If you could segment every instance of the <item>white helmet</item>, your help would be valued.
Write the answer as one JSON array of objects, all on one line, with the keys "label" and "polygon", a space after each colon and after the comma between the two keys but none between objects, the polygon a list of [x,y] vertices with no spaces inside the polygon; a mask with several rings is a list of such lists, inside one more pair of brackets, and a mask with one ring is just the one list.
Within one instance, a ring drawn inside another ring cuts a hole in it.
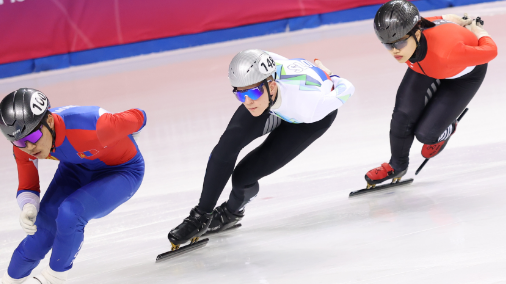
[{"label": "white helmet", "polygon": [[229,71],[228,75],[230,82],[233,87],[243,87],[259,83],[275,73],[276,69],[275,63],[271,56],[265,51],[257,49],[250,49],[238,53],[232,60],[229,66]]}]

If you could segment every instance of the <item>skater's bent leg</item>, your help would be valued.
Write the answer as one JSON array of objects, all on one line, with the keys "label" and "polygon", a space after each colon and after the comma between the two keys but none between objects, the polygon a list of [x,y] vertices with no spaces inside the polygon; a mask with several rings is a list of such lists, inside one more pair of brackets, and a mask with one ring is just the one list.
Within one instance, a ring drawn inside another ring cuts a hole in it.
[{"label": "skater's bent leg", "polygon": [[257,117],[252,116],[245,106],[241,105],[236,111],[225,131],[212,152],[208,162],[204,179],[203,187],[198,207],[202,211],[208,213],[212,212],[222,191],[234,169],[235,164],[240,151],[253,140],[265,134],[265,130],[273,127],[265,127],[269,122],[271,115],[267,112]]},{"label": "skater's bent leg", "polygon": [[9,276],[15,279],[20,279],[30,275],[31,271],[36,267],[49,251],[51,249],[54,239],[54,233],[46,229],[46,227],[41,227],[39,222],[37,231],[34,235],[28,236],[21,242],[14,252],[11,259],[8,269]]},{"label": "skater's bent leg", "polygon": [[140,186],[144,173],[144,163],[143,162],[130,168],[122,167],[114,168],[109,172],[104,172],[93,176],[93,181],[87,184],[68,197],[62,204],[59,209],[56,221],[57,225],[56,235],[50,260],[50,266],[54,271],[61,272],[71,269],[75,258],[81,248],[84,238],[84,228],[91,219],[96,219],[106,216],[119,206],[131,198]]},{"label": "skater's bent leg", "polygon": [[25,238],[15,250],[8,268],[8,272],[9,276],[15,279],[20,279],[29,275],[32,271],[52,248],[56,232],[56,218],[58,213],[58,209],[62,202],[71,194],[80,187],[80,181],[72,168],[68,168],[65,164],[61,163],[58,168],[53,179],[41,200],[40,207],[36,220],[37,231],[34,235],[30,235]]},{"label": "skater's bent leg", "polygon": [[459,78],[442,80],[440,88],[420,120],[415,131],[416,138],[422,143],[430,145],[438,143],[442,135],[449,130],[450,126],[464,110],[477,92],[482,83],[486,73],[487,68],[487,64],[478,66],[470,73]]},{"label": "skater's bent leg", "polygon": [[72,266],[73,259],[77,254],[84,238],[84,228],[88,221],[88,220],[82,218],[82,214],[84,210],[84,205],[74,197],[69,197],[60,207],[57,219],[57,232],[50,261],[50,266],[54,271],[61,272],[69,270]]},{"label": "skater's bent leg", "polygon": [[427,105],[431,99],[439,84],[439,80],[434,79],[418,73],[408,68],[400,85],[397,92],[395,105],[390,126],[390,134],[391,158],[389,164],[393,167],[396,172],[405,170],[408,166],[409,162],[409,154],[414,138],[414,131],[418,121]]},{"label": "skater's bent leg", "polygon": [[408,167],[409,163],[409,154],[414,138],[413,131],[415,124],[409,116],[405,113],[398,111],[394,110],[392,117],[390,129],[390,144],[392,156],[389,163],[395,171],[402,171]]},{"label": "skater's bent leg", "polygon": [[233,213],[241,211],[243,207],[255,197],[259,190],[258,180],[278,170],[292,160],[297,156],[317,139],[323,135],[332,124],[337,114],[337,109],[318,122],[307,124],[291,124],[283,121],[280,126],[271,133],[262,144],[247,155],[238,163],[232,175],[232,189],[227,206],[229,210]]}]

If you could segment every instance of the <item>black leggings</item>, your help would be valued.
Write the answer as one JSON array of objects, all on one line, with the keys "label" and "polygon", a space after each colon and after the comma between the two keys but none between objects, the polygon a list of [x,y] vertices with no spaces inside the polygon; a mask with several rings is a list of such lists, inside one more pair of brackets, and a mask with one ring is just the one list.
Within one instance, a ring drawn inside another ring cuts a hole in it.
[{"label": "black leggings", "polygon": [[[209,159],[199,204],[199,208],[206,212],[212,212],[230,176],[232,175],[232,190],[227,204],[229,211],[238,212],[253,198],[257,195],[259,188],[258,180],[278,170],[297,156],[312,143],[327,131],[332,124],[337,114],[337,110],[332,112],[320,121],[308,124],[291,124],[266,112],[258,117],[253,116],[242,104],[236,111],[223,135],[213,150]],[[248,154],[234,167],[240,151],[253,140],[270,132],[271,132],[262,144]]]},{"label": "black leggings", "polygon": [[439,138],[452,122],[454,122],[461,112],[465,109],[480,87],[486,74],[487,64],[475,66],[473,71],[459,78],[438,80],[418,73],[410,69],[407,70],[398,90],[390,128],[390,143],[392,156],[389,164],[397,171],[401,171],[407,168],[409,163],[409,152],[415,136],[423,144],[436,144]]}]

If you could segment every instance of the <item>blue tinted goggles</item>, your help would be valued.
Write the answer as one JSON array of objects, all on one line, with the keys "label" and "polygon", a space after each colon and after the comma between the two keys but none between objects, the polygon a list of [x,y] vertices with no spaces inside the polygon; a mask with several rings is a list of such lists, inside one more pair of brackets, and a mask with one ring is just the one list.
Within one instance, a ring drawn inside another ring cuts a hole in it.
[{"label": "blue tinted goggles", "polygon": [[240,102],[244,103],[246,99],[246,96],[253,100],[257,100],[258,99],[262,96],[263,92],[263,87],[266,82],[264,81],[263,83],[256,87],[250,89],[242,90],[238,90],[234,86],[233,92],[237,98]]}]

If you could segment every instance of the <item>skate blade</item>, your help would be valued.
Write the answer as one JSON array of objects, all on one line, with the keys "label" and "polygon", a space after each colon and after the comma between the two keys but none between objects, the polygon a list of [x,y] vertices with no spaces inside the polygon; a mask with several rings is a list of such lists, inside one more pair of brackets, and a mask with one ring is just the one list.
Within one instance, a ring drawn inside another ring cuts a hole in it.
[{"label": "skate blade", "polygon": [[379,191],[394,187],[400,186],[412,183],[414,179],[410,178],[412,179],[408,179],[401,181],[393,182],[391,183],[363,189],[356,191],[350,192],[349,197],[354,197],[356,196],[365,194]]},{"label": "skate blade", "polygon": [[224,230],[217,231],[213,231],[209,232],[209,231],[202,235],[205,236],[214,235],[230,231],[231,230],[236,229],[242,226],[242,224],[240,223],[238,223],[229,228]]},{"label": "skate blade", "polygon": [[205,246],[206,246],[209,240],[210,239],[206,238],[195,243],[187,245],[175,250],[166,252],[159,255],[158,255],[156,259],[156,263],[173,258],[192,251],[196,250]]}]

